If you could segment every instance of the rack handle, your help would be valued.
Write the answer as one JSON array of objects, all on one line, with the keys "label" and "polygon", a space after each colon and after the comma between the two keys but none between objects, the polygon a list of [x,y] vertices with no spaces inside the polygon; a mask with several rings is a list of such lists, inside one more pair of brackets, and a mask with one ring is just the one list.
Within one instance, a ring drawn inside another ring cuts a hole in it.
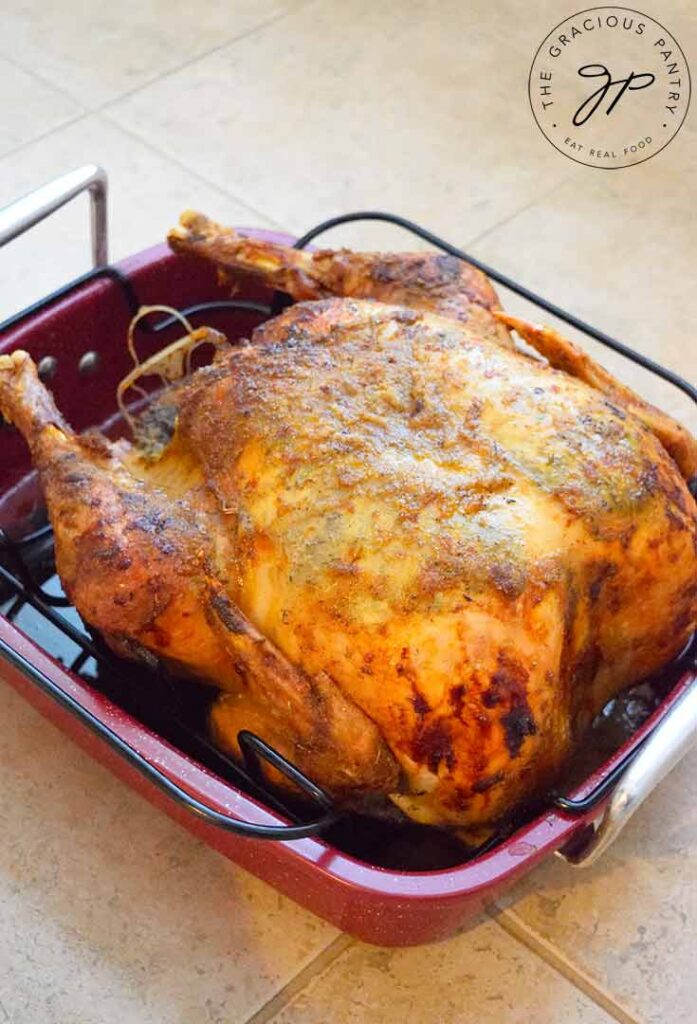
[{"label": "rack handle", "polygon": [[106,266],[108,259],[107,201],[108,178],[104,169],[94,164],[88,164],[55,178],[0,210],[0,247],[16,238],[63,206],[85,190],[89,191],[90,201],[91,245],[93,267]]},{"label": "rack handle", "polygon": [[615,840],[635,812],[654,789],[697,742],[697,678],[696,676],[671,709],[655,727],[643,744],[640,751],[620,780],[598,823],[588,829],[586,837],[573,840],[556,853],[574,867],[588,867],[595,863]]}]

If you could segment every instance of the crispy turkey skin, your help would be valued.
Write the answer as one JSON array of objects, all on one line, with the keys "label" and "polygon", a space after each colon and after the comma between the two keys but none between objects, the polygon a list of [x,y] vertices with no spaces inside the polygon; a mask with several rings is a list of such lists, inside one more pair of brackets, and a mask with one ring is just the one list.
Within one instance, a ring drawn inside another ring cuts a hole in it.
[{"label": "crispy turkey skin", "polygon": [[412,309],[349,298],[297,304],[256,330],[251,345],[228,351],[179,390],[176,434],[160,463],[151,464],[101,439],[75,437],[63,422],[25,354],[0,357],[0,409],[26,436],[42,481],[55,531],[58,569],[76,607],[122,654],[160,658],[176,671],[206,679],[225,691],[212,713],[218,741],[235,752],[238,729],[251,727],[342,799],[363,792],[384,794],[415,820],[438,825],[491,826],[520,801],[549,785],[587,724],[611,696],[675,656],[694,630],[697,599],[696,506],[674,461],[645,422],[597,390],[482,335],[476,325]]},{"label": "crispy turkey skin", "polygon": [[495,312],[500,309],[498,297],[488,278],[477,268],[453,256],[432,252],[406,253],[357,253],[347,249],[335,250],[302,251],[277,243],[243,236],[234,230],[220,225],[201,213],[187,211],[181,215],[179,226],[168,233],[168,241],[173,251],[213,263],[221,280],[235,288],[241,275],[252,276],[275,288],[286,292],[296,300],[310,300],[338,296],[375,300],[434,313],[469,324],[483,337],[511,348],[512,340],[506,325],[496,318]]}]

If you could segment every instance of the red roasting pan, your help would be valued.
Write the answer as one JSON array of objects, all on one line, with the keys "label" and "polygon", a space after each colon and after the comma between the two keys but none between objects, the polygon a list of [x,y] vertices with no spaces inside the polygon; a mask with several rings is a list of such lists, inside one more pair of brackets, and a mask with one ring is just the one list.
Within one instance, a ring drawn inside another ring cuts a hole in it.
[{"label": "red roasting pan", "polygon": [[[305,827],[255,782],[251,762],[246,775],[213,754],[199,731],[195,753],[185,731],[158,728],[133,698],[133,692],[146,693],[155,674],[110,658],[112,683],[105,687],[95,667],[102,651],[61,596],[51,563],[50,533],[42,516],[42,502],[24,442],[12,428],[2,425],[0,483],[1,569],[0,674],[42,713],[143,796],[223,854],[343,930],[374,944],[398,946],[445,938],[555,850],[573,864],[590,864],[614,838],[632,812],[695,740],[697,677],[690,652],[650,686],[643,719],[597,760],[592,769],[570,781],[568,795],[529,810],[528,816],[474,855],[434,829],[406,828],[358,817],[336,822],[320,790],[321,820]],[[0,213],[0,245],[87,188],[92,198],[94,271],[4,324],[0,350],[28,349],[55,393],[58,405],[77,430],[114,421],[116,385],[131,367],[124,338],[136,304],[162,304],[180,309],[230,298],[219,287],[213,269],[158,245],[110,267],[106,264],[106,175],[98,168],[88,166],[50,183]],[[211,323],[233,339],[245,336],[262,317],[253,304],[273,302],[273,295],[241,278],[237,298],[253,307],[201,310],[195,323]],[[159,333],[139,333],[139,346],[147,355],[182,333],[178,326]],[[286,236],[253,230],[254,236],[292,243]],[[119,690],[122,680],[131,680],[130,690]]]}]

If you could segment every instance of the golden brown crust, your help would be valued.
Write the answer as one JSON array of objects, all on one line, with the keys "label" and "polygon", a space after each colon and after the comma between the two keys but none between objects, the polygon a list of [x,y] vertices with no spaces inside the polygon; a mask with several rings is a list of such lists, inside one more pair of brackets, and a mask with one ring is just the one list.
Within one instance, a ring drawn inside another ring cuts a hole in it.
[{"label": "golden brown crust", "polygon": [[329,299],[297,305],[256,330],[252,345],[232,352],[182,387],[175,445],[156,474],[138,481],[104,441],[80,439],[53,425],[56,413],[24,360],[19,379],[12,363],[0,363],[0,405],[25,430],[44,485],[57,538],[60,572],[83,615],[126,651],[141,648],[217,683],[232,693],[213,713],[217,735],[232,750],[239,727],[251,727],[293,757],[319,782],[339,791],[379,789],[415,819],[436,824],[489,825],[552,779],[590,719],[618,690],[670,660],[694,629],[697,604],[697,509],[674,463],[649,427],[591,386],[483,338],[471,323],[368,301]]},{"label": "golden brown crust", "polygon": [[686,429],[672,418],[643,399],[615,378],[579,347],[550,327],[538,326],[500,311],[495,311],[496,318],[518,334],[548,360],[550,365],[580,380],[604,394],[609,400],[626,409],[645,424],[658,438],[679,467],[685,479],[690,480],[697,474],[697,442]]},{"label": "golden brown crust", "polygon": [[671,658],[689,634],[695,618],[695,507],[674,466],[650,430],[590,388],[527,358],[482,341],[466,326],[418,312],[359,301],[327,300],[295,306],[254,332],[253,344],[193,381],[185,396],[179,424],[221,504],[227,509],[236,552],[235,601],[292,662],[311,674],[324,670],[376,722],[407,778],[407,792],[392,796],[407,813],[424,821],[488,822],[553,777],[583,727],[613,693]]},{"label": "golden brown crust", "polygon": [[200,213],[187,211],[180,217],[180,226],[169,232],[168,241],[174,252],[198,256],[216,264],[223,278],[233,284],[240,273],[255,276],[271,287],[285,291],[298,301],[335,296],[369,299],[435,313],[472,324],[481,336],[510,348],[512,344],[508,330],[491,315],[499,306],[498,298],[488,278],[475,267],[453,256],[435,253],[356,253],[346,249],[305,252],[271,242],[241,236],[231,228],[222,227]]},{"label": "golden brown crust", "polygon": [[312,677],[298,669],[265,637],[256,630],[250,621],[231,601],[224,587],[215,578],[209,577],[207,603],[209,618],[243,681],[235,692],[222,697],[213,708],[212,727],[220,744],[239,756],[240,750],[236,735],[242,729],[258,729],[264,738],[302,770],[322,779],[322,785],[338,796],[364,791],[389,794],[397,788],[398,767],[374,724],[324,671]]}]

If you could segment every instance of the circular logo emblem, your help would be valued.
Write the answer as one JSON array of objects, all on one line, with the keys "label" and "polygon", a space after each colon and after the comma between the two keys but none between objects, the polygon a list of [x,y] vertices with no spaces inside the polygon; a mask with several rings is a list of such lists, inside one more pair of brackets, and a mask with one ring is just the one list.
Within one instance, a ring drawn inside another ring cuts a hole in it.
[{"label": "circular logo emblem", "polygon": [[685,57],[675,38],[653,18],[627,8],[610,6],[592,8],[571,16],[555,27],[543,41],[533,60],[528,84],[531,107],[537,124],[550,143],[569,158],[592,167],[615,169],[641,163],[663,150],[682,127],[689,105],[691,88],[690,75]]}]

